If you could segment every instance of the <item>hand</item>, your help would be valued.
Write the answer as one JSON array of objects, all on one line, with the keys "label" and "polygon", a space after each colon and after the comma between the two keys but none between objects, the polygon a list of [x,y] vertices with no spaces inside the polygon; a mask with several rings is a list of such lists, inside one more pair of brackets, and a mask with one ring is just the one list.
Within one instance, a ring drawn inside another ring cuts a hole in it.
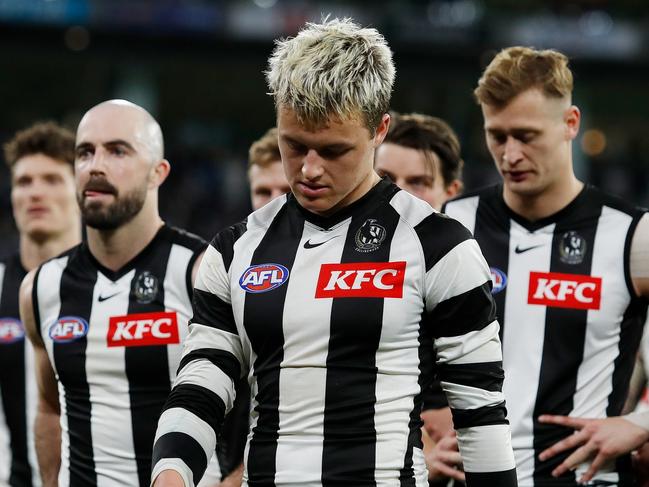
[{"label": "hand", "polygon": [[444,437],[434,445],[434,447],[425,453],[426,464],[429,472],[429,481],[439,480],[445,478],[452,478],[461,481],[465,481],[465,475],[462,469],[462,459],[458,449],[458,444],[456,436],[452,433]]},{"label": "hand", "polygon": [[585,474],[579,480],[580,484],[590,481],[602,465],[607,461],[629,452],[639,447],[649,439],[649,431],[619,417],[614,417],[599,419],[576,418],[564,416],[543,415],[538,418],[540,422],[560,425],[572,428],[576,430],[574,434],[558,442],[540,454],[539,459],[544,461],[559,453],[574,448],[578,448],[552,471],[552,475],[557,477],[569,470],[573,470],[580,464],[594,459]]},{"label": "hand", "polygon": [[433,409],[429,409],[422,412],[420,416],[424,423],[424,427],[431,439],[435,442],[439,442],[444,437],[453,432],[453,423],[450,408]]},{"label": "hand", "polygon": [[633,456],[633,468],[636,481],[638,487],[649,487],[649,443],[646,443],[638,448],[637,452]]}]

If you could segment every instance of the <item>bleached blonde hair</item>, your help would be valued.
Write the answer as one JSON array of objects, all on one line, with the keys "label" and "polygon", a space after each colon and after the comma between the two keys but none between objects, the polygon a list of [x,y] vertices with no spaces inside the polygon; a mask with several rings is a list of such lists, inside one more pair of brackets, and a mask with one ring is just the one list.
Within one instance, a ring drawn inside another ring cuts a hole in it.
[{"label": "bleached blonde hair", "polygon": [[345,119],[361,116],[367,127],[373,135],[383,116],[388,110],[395,74],[391,51],[385,39],[376,29],[360,27],[349,18],[326,20],[319,24],[308,23],[295,37],[276,41],[276,46],[269,60],[266,78],[277,109],[284,107],[292,109],[301,123],[312,126],[321,126],[326,124],[330,117]]}]

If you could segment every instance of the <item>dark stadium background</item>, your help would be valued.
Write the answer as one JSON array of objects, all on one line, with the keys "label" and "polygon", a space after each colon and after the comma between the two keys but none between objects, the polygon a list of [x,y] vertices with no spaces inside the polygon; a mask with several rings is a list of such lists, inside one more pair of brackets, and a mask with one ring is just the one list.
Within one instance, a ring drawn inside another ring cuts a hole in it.
[{"label": "dark stadium background", "polygon": [[[484,145],[480,112],[470,95],[483,67],[498,48],[515,44],[557,48],[570,56],[576,77],[575,103],[582,109],[582,129],[574,150],[576,171],[581,178],[642,205],[649,205],[649,3],[645,0],[536,1],[532,0],[333,1],[311,2],[300,0],[0,0],[0,142],[4,143],[17,130],[38,120],[54,119],[74,129],[83,112],[100,101],[119,96],[145,106],[160,121],[166,140],[166,154],[172,165],[172,174],[162,189],[161,208],[164,219],[208,238],[221,228],[245,216],[250,209],[245,172],[248,145],[274,123],[273,105],[262,74],[275,38],[294,34],[306,20],[320,20],[323,15],[350,16],[383,32],[395,53],[397,77],[392,106],[396,111],[419,111],[445,118],[457,131],[463,143],[466,188],[470,190],[493,181],[497,176]],[[17,240],[10,209],[8,173],[3,163],[0,169],[0,254],[15,249]]]}]

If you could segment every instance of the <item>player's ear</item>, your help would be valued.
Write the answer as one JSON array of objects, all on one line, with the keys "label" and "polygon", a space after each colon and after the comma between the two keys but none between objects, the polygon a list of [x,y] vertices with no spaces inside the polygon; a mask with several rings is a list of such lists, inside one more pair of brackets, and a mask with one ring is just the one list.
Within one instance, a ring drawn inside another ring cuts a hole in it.
[{"label": "player's ear", "polygon": [[564,121],[566,128],[566,137],[570,140],[575,139],[578,134],[580,126],[580,122],[581,116],[579,108],[572,104],[564,113]]},{"label": "player's ear", "polygon": [[158,187],[163,184],[170,172],[170,163],[166,159],[162,159],[153,164],[150,173],[150,178],[149,182],[151,187]]},{"label": "player's ear", "polygon": [[374,146],[377,147],[381,144],[387,135],[390,123],[390,116],[388,113],[384,113],[374,135]]}]

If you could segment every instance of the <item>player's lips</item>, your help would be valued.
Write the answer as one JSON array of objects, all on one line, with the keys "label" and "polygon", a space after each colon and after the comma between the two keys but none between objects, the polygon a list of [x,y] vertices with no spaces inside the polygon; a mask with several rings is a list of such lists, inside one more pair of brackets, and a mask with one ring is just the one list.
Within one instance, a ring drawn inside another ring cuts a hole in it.
[{"label": "player's lips", "polygon": [[32,205],[27,208],[27,212],[29,216],[38,217],[44,216],[45,215],[49,213],[49,208],[45,206],[39,205]]},{"label": "player's lips", "polygon": [[328,187],[324,185],[313,183],[303,182],[299,182],[297,185],[301,193],[307,197],[311,198],[315,198],[323,195],[327,191]]},{"label": "player's lips", "polygon": [[519,182],[523,181],[529,177],[531,175],[532,171],[523,171],[517,170],[519,171],[506,171],[505,174],[509,179],[515,182]]},{"label": "player's lips", "polygon": [[105,198],[111,196],[115,196],[117,192],[116,188],[105,180],[92,180],[86,184],[83,193],[84,199],[90,199]]}]

